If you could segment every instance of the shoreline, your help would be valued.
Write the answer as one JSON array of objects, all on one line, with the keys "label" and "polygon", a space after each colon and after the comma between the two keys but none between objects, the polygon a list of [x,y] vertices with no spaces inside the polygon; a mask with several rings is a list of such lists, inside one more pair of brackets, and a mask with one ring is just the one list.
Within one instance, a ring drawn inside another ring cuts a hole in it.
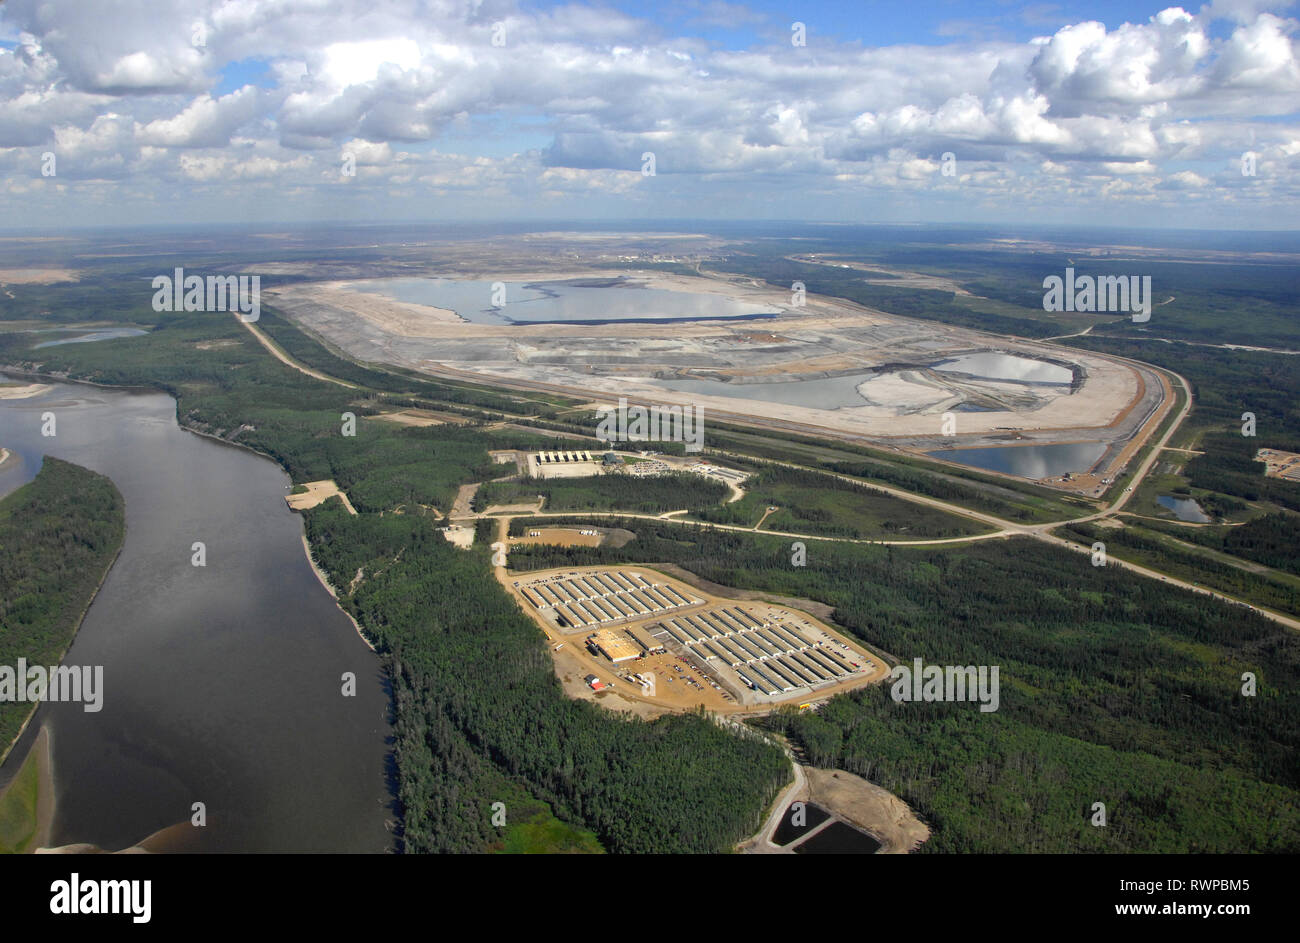
[{"label": "shoreline", "polygon": [[[123,522],[123,538],[100,578],[93,592],[78,617],[75,626],[67,643],[58,655],[57,664],[61,665],[77,638],[89,609],[94,602],[117,561],[125,545],[126,534],[125,511],[124,509]],[[34,702],[18,732],[0,755],[0,769],[4,766],[13,750],[23,736],[44,700]],[[44,727],[37,736],[38,740],[46,732]],[[115,492],[117,485],[113,485]]]},{"label": "shoreline", "polygon": [[364,644],[375,654],[379,654],[378,650],[366,636],[355,618],[338,604],[338,595],[325,572],[321,569],[312,556],[310,545],[304,532],[301,536],[301,542],[307,561],[321,584],[335,601],[336,607],[351,623]]}]

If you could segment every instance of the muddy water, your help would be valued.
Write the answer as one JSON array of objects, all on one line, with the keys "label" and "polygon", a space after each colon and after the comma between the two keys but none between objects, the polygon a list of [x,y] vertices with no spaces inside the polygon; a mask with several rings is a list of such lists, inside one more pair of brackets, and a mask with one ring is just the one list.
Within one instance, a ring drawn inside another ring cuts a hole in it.
[{"label": "muddy water", "polygon": [[[60,384],[34,398],[0,401],[0,444],[17,455],[0,469],[0,495],[33,478],[45,453],[108,475],[125,497],[127,533],[122,551],[84,621],[64,664],[104,666],[103,710],[88,714],[77,704],[44,704],[0,773],[0,785],[14,775],[40,725],[50,730],[57,801],[51,839],[55,845],[85,842],[116,850],[190,818],[194,802],[205,803],[208,826],[169,834],[168,846],[194,850],[383,852],[391,847],[388,769],[389,699],[379,663],[318,581],[303,553],[301,519],[285,507],[289,478],[269,459],[180,430],[171,397]],[[206,544],[206,567],[192,566],[192,543]],[[343,672],[356,673],[356,696],[342,696]],[[40,435],[44,413],[54,413],[56,436]]]}]

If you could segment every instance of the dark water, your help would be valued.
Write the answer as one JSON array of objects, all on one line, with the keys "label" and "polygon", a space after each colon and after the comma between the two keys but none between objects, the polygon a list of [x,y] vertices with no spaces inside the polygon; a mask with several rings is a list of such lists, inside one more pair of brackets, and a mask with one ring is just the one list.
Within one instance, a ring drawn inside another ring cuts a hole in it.
[{"label": "dark water", "polygon": [[982,448],[941,450],[928,452],[929,456],[981,469],[1006,473],[1032,479],[1061,476],[1066,473],[1078,474],[1087,473],[1106,451],[1106,444],[1094,442]]},{"label": "dark water", "polygon": [[821,807],[809,802],[804,802],[804,822],[802,826],[794,824],[794,802],[787,809],[773,835],[773,840],[775,844],[784,846],[805,835],[829,818],[829,814]]},{"label": "dark water", "polygon": [[880,843],[867,834],[842,822],[834,822],[821,832],[794,848],[795,854],[874,854],[880,847]]},{"label": "dark water", "polygon": [[[0,495],[33,478],[45,453],[109,475],[125,498],[127,531],[123,549],[86,617],[64,664],[104,666],[103,710],[88,714],[77,704],[43,704],[35,719],[51,731],[57,802],[51,843],[90,842],[116,851],[165,827],[190,820],[192,803],[205,802],[209,825],[183,844],[200,850],[381,852],[389,849],[388,699],[380,664],[317,580],[301,548],[302,522],[284,504],[289,478],[270,460],[179,430],[171,397],[61,384],[35,398],[0,401],[0,444],[20,456],[0,470]],[[0,782],[12,778],[39,726],[34,721],[0,773]],[[206,543],[207,567],[191,566],[191,543]],[[57,436],[41,437],[41,415],[55,413]],[[356,697],[341,696],[343,672],[357,675]]]},{"label": "dark water", "polygon": [[1157,500],[1160,505],[1172,511],[1178,520],[1188,522],[1207,523],[1212,520],[1201,508],[1195,500],[1190,498],[1177,498],[1170,496],[1158,496]]}]

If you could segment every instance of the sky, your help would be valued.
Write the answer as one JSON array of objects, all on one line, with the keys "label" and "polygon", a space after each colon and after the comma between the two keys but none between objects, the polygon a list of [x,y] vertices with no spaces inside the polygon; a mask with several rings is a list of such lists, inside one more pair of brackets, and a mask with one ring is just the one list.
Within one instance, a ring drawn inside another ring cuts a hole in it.
[{"label": "sky", "polygon": [[1027,223],[1271,230],[1300,228],[1300,23],[1295,2],[1223,0],[1188,9],[1155,3],[919,0],[810,2],[679,0],[554,3],[484,0],[0,0],[0,229],[115,225],[427,220],[746,219],[841,222]]}]

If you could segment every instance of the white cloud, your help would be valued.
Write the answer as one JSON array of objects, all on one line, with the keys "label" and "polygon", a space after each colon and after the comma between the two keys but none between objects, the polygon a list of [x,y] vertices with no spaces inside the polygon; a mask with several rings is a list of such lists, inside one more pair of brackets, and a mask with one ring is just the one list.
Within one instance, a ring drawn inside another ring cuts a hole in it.
[{"label": "white cloud", "polygon": [[[684,24],[758,24],[775,38],[747,49],[724,48],[693,35],[673,35],[663,21],[587,5],[567,5],[540,12],[503,0],[118,0],[104,17],[100,0],[10,0],[0,8],[0,21],[19,46],[0,50],[0,146],[17,149],[5,166],[28,168],[41,148],[55,147],[70,179],[135,179],[141,192],[187,181],[236,191],[246,181],[278,181],[295,192],[338,186],[340,154],[352,153],[361,169],[351,188],[409,187],[418,199],[432,192],[483,191],[509,200],[580,199],[584,193],[636,202],[713,195],[718,206],[797,186],[828,195],[962,187],[1014,207],[1041,186],[1080,201],[1223,186],[1219,171],[1254,146],[1264,169],[1252,186],[1294,201],[1283,170],[1295,167],[1300,131],[1293,120],[1257,121],[1295,113],[1300,80],[1295,21],[1278,15],[1279,3],[1220,0],[1194,14],[1173,6],[1138,24],[1070,23],[1031,43],[973,39],[950,45],[870,47],[820,36],[808,49],[791,48],[783,27],[740,4],[710,0],[673,9]],[[938,177],[938,156],[951,150],[963,168],[959,178]],[[651,190],[639,173],[643,151],[656,153],[658,175]],[[505,46],[491,44],[496,22],[505,25]],[[194,25],[203,24],[203,44],[194,44]]]}]

